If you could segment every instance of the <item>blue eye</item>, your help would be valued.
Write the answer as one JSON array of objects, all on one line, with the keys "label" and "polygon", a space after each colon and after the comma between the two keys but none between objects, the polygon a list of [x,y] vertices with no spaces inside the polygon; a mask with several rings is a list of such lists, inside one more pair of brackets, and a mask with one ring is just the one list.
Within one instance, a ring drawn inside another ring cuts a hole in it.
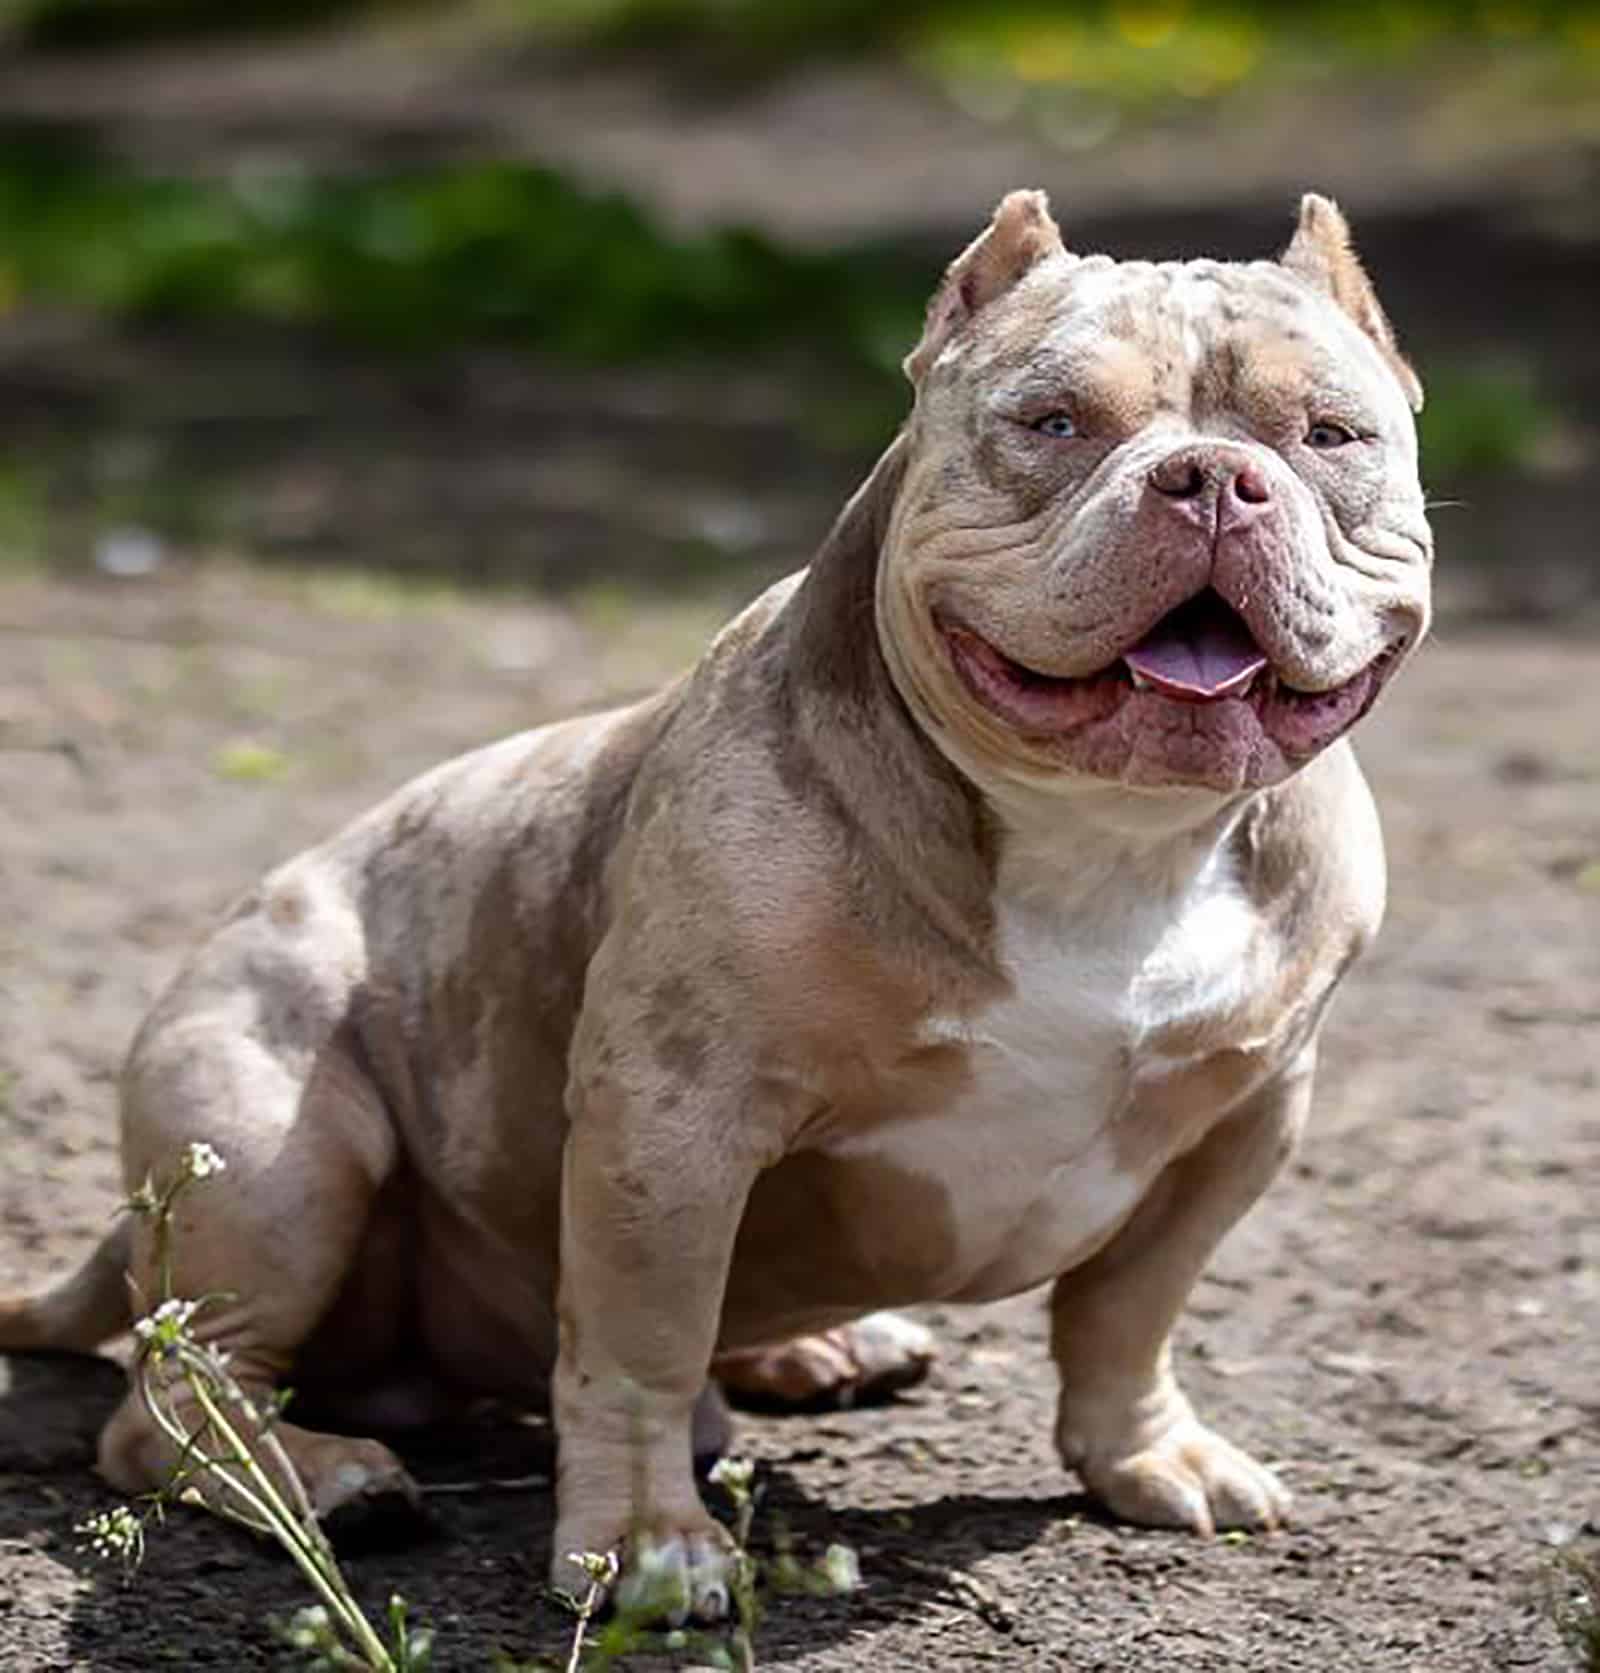
[{"label": "blue eye", "polygon": [[1345,426],[1336,422],[1325,420],[1312,424],[1305,438],[1307,446],[1318,449],[1331,449],[1347,445],[1357,439],[1355,433]]},{"label": "blue eye", "polygon": [[1064,411],[1054,411],[1032,422],[1029,427],[1036,432],[1057,439],[1069,439],[1078,435],[1078,427],[1070,414]]}]

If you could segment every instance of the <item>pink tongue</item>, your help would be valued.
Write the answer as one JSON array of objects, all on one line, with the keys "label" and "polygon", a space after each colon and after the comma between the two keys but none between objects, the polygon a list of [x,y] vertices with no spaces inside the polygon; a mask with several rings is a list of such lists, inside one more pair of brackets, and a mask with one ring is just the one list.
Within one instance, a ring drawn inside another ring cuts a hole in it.
[{"label": "pink tongue", "polygon": [[1242,691],[1268,663],[1244,623],[1216,594],[1208,590],[1164,617],[1143,640],[1122,655],[1127,666],[1160,692],[1181,700],[1210,701]]}]

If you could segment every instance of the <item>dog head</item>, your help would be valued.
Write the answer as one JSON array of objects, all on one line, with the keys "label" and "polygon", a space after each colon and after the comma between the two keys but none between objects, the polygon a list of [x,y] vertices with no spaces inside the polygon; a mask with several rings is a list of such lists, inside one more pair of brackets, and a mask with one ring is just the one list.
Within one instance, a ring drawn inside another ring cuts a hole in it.
[{"label": "dog head", "polygon": [[1278,262],[1124,262],[1067,252],[1041,193],[1015,192],[1002,201],[989,228],[954,262],[930,305],[925,335],[905,364],[917,393],[904,444],[906,464],[877,571],[879,633],[894,680],[922,727],[979,786],[1069,787],[1085,780],[1232,794],[1278,783],[1347,732],[1428,626],[1430,549],[1412,415],[1423,399],[1331,202],[1307,195],[1293,239]]}]

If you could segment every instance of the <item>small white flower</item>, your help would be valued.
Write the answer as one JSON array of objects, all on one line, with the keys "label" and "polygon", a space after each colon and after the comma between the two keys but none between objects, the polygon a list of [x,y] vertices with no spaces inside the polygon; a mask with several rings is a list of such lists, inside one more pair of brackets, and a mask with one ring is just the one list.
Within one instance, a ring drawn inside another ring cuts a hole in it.
[{"label": "small white flower", "polygon": [[182,1167],[190,1179],[200,1180],[225,1171],[227,1164],[218,1151],[208,1143],[202,1141],[188,1144]]},{"label": "small white flower", "polygon": [[143,1523],[127,1506],[120,1506],[95,1515],[74,1526],[74,1532],[85,1536],[88,1548],[103,1559],[115,1556],[131,1564],[137,1562],[142,1555],[144,1540]]},{"label": "small white flower", "polygon": [[567,1552],[567,1561],[580,1568],[593,1584],[607,1586],[616,1579],[619,1569],[619,1558],[614,1551],[604,1553],[586,1552]]},{"label": "small white flower", "polygon": [[185,1335],[188,1327],[200,1304],[196,1301],[171,1298],[161,1303],[150,1315],[135,1322],[132,1328],[136,1339],[147,1346],[162,1352],[170,1352]]},{"label": "small white flower", "polygon": [[328,1612],[321,1604],[299,1608],[289,1621],[283,1635],[291,1647],[304,1651],[310,1651],[325,1648],[330,1638],[330,1622]]},{"label": "small white flower", "polygon": [[754,1472],[754,1464],[751,1460],[725,1457],[715,1464],[709,1473],[708,1479],[712,1484],[722,1487],[735,1500],[741,1502],[748,1496]]},{"label": "small white flower", "polygon": [[168,1325],[182,1330],[187,1325],[198,1309],[198,1302],[179,1298],[169,1298],[158,1305],[147,1321],[140,1321],[157,1327]]},{"label": "small white flower", "polygon": [[854,1591],[862,1585],[859,1559],[854,1549],[842,1544],[835,1543],[828,1545],[818,1569],[833,1595],[843,1595]]}]

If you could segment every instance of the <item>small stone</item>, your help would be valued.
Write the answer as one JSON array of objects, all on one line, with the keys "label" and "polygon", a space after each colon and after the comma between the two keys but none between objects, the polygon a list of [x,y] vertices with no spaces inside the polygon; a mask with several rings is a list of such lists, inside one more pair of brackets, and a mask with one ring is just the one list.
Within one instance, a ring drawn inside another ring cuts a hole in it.
[{"label": "small stone", "polygon": [[139,528],[122,528],[105,531],[96,540],[93,551],[94,565],[101,573],[121,579],[137,579],[153,574],[165,560],[166,552],[165,543],[153,532]]}]

